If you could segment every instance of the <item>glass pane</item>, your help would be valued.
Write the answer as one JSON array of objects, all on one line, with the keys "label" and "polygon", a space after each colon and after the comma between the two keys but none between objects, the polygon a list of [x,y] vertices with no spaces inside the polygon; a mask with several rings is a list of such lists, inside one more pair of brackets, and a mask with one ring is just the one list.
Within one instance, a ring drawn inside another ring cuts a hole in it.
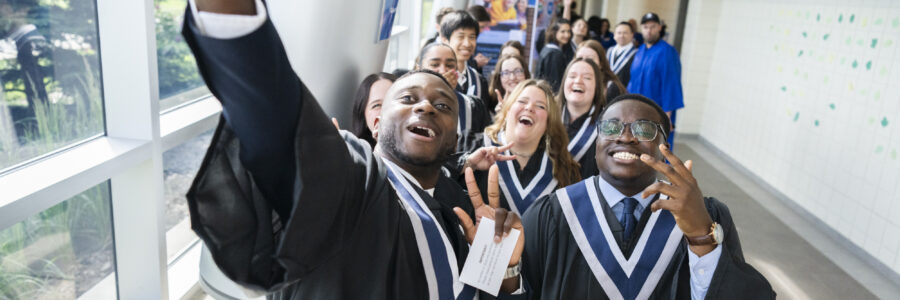
[{"label": "glass pane", "polygon": [[207,96],[209,92],[198,72],[195,60],[188,47],[181,36],[182,20],[186,5],[186,0],[154,0],[156,8],[155,13],[156,27],[159,89],[159,96],[161,100],[161,111],[186,102]]},{"label": "glass pane", "polygon": [[112,289],[114,294],[115,285],[113,280],[104,280],[113,284],[97,285],[104,279],[109,277],[115,270],[113,250],[109,186],[107,181],[10,227],[0,230],[0,299],[72,299],[81,296],[94,287]]},{"label": "glass pane", "polygon": [[0,80],[0,170],[39,156],[68,145],[103,133],[104,123],[100,73],[96,10],[94,0],[67,0],[45,1],[33,0],[11,1],[2,0],[0,4]]},{"label": "glass pane", "polygon": [[164,196],[166,203],[166,230],[168,254],[170,259],[197,237],[190,228],[188,207],[185,196],[201,164],[207,148],[215,130],[211,130],[163,153],[164,173]]},{"label": "glass pane", "polygon": [[416,38],[418,38],[419,42],[418,44],[422,44],[426,40],[432,36],[426,36],[429,31],[429,24],[433,21],[434,15],[433,10],[433,0],[423,0],[421,6],[420,31],[420,36]]}]

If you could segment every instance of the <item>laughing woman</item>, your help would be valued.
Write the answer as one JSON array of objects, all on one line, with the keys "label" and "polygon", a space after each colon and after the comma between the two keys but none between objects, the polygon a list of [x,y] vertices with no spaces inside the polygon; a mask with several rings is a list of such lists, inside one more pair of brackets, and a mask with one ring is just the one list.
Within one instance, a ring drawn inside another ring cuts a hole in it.
[{"label": "laughing woman", "polygon": [[475,177],[480,190],[487,191],[488,169],[495,164],[499,167],[499,176],[501,195],[501,206],[522,215],[536,199],[557,189],[581,180],[578,163],[571,157],[566,147],[568,140],[565,129],[560,119],[561,113],[560,106],[555,100],[548,84],[541,80],[526,80],[517,85],[503,105],[494,123],[485,129],[484,146],[465,157],[465,166],[474,169]]},{"label": "laughing woman", "polygon": [[595,156],[595,144],[597,133],[596,126],[598,117],[606,103],[606,84],[602,83],[602,74],[599,67],[592,60],[585,58],[575,58],[566,70],[562,86],[557,96],[558,103],[562,106],[562,121],[567,131],[569,140],[568,149],[575,160],[579,162],[581,169],[581,178],[587,178],[598,174]]},{"label": "laughing woman", "polygon": [[[468,152],[476,149],[482,138],[484,128],[490,124],[491,116],[483,100],[476,97],[463,94],[457,91],[456,96],[459,103],[458,133],[457,152]],[[456,88],[458,76],[456,55],[452,48],[446,44],[438,43],[433,43],[423,46],[416,61],[415,70],[431,70],[443,75],[452,86]]]}]

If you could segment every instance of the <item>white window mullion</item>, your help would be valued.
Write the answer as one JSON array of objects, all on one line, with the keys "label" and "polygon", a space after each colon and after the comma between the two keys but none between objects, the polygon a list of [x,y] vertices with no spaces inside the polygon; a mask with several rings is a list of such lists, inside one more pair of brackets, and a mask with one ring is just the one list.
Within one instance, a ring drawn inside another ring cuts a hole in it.
[{"label": "white window mullion", "polygon": [[162,171],[162,163],[160,131],[154,4],[152,0],[132,1],[97,1],[107,136],[111,138],[124,138],[149,141],[151,145],[151,155],[142,162],[111,177],[111,188],[118,295],[120,299],[168,299],[164,218]]}]

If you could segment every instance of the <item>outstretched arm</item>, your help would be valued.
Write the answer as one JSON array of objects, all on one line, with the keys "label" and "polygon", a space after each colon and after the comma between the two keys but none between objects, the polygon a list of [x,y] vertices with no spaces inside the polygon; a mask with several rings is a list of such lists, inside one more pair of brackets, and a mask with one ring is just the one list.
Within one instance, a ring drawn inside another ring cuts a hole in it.
[{"label": "outstretched arm", "polygon": [[[223,104],[225,124],[221,125],[189,197],[193,228],[209,247],[216,262],[225,274],[238,283],[270,290],[299,279],[341,251],[354,231],[372,227],[358,225],[365,212],[373,209],[371,197],[366,194],[377,180],[379,172],[370,148],[348,134],[340,135],[312,95],[292,69],[279,36],[272,23],[265,16],[265,10],[260,1],[210,0],[190,2],[197,10],[187,9],[183,33],[196,58],[201,74],[212,92]],[[245,22],[244,15],[253,13],[264,16],[260,23]],[[379,208],[390,207],[383,200]],[[243,34],[226,36],[229,31]]]}]

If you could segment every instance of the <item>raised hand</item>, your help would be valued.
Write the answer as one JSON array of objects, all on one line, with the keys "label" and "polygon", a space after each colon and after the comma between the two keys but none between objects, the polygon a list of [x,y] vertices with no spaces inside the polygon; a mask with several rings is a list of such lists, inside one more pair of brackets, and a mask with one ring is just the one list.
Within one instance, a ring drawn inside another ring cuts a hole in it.
[{"label": "raised hand", "polygon": [[251,15],[255,15],[256,11],[255,0],[195,0],[196,6],[199,11],[203,11],[224,14]]},{"label": "raised hand", "polygon": [[499,113],[501,109],[506,95],[501,95],[500,91],[497,89],[495,89],[494,92],[497,98],[497,103],[495,107],[495,113]]},{"label": "raised hand", "polygon": [[702,193],[695,178],[692,174],[692,161],[683,162],[671,152],[666,145],[660,145],[659,149],[671,165],[665,163],[646,154],[641,154],[641,160],[652,168],[666,176],[670,183],[657,182],[647,187],[643,192],[643,197],[658,193],[666,195],[670,199],[656,201],[650,206],[653,211],[664,209],[670,211],[674,217],[678,226],[686,236],[693,237],[707,235],[713,222],[705,206]]},{"label": "raised hand", "polygon": [[451,85],[451,87],[455,89],[458,84],[458,81],[459,75],[458,71],[454,69],[442,74],[442,75]]},{"label": "raised hand", "polygon": [[482,147],[476,150],[467,156],[464,168],[472,168],[476,170],[486,170],[492,166],[498,161],[507,161],[515,159],[515,155],[504,155],[503,153],[511,148],[514,144],[514,141],[506,145],[498,147],[494,146]]},{"label": "raised hand", "polygon": [[335,128],[339,131],[341,130],[337,119],[333,117],[332,116],[331,120]]},{"label": "raised hand", "polygon": [[[478,187],[471,168],[465,169],[465,180],[469,196],[475,211],[476,218],[474,223],[465,211],[458,207],[454,207],[454,211],[458,217],[466,235],[467,242],[471,244],[475,236],[477,230],[477,226],[482,218],[486,217],[495,221],[495,231],[494,238],[495,242],[500,242],[502,238],[508,236],[511,229],[515,228],[521,232],[523,228],[520,217],[515,213],[499,207],[500,198],[499,185],[499,170],[497,166],[492,166],[489,171],[487,189],[487,193],[489,205],[485,205],[480,191]],[[524,234],[520,234],[511,258],[508,265],[513,266],[519,263],[524,246]]]},{"label": "raised hand", "polygon": [[491,59],[485,56],[481,53],[479,53],[475,56],[475,60],[478,67],[482,67],[486,65],[490,60]]}]

